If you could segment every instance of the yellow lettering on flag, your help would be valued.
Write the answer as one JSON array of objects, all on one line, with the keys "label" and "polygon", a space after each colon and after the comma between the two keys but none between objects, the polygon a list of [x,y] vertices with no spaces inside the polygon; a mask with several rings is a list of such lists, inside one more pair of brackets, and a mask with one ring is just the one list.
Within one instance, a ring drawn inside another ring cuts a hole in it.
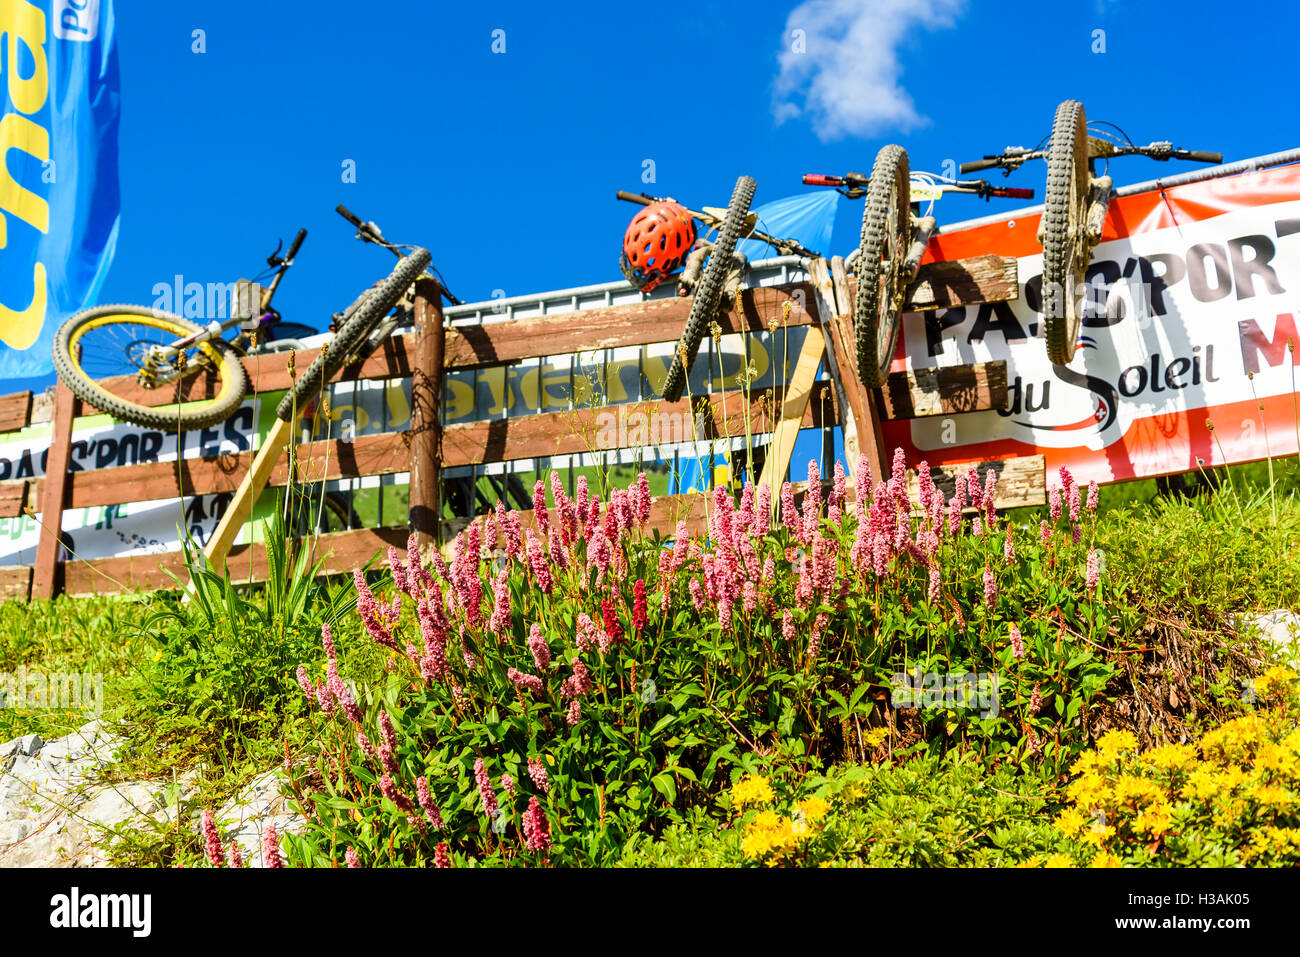
[{"label": "yellow lettering on flag", "polygon": [[[49,208],[46,200],[18,184],[9,172],[7,165],[8,151],[17,148],[43,162],[49,161],[49,132],[20,114],[8,113],[0,121],[0,208],[0,213],[8,213],[18,217],[43,233],[49,233]],[[7,246],[7,220],[0,214],[0,250]]]},{"label": "yellow lettering on flag", "polygon": [[30,347],[38,338],[45,315],[47,299],[46,271],[44,265],[38,262],[33,267],[33,293],[31,302],[27,308],[20,311],[13,310],[0,302],[0,340],[13,349],[21,350]]},{"label": "yellow lettering on flag", "polygon": [[[7,35],[7,62],[9,98],[18,110],[31,116],[43,107],[48,93],[48,67],[44,49],[46,34],[44,13],[41,9],[23,0],[0,0],[0,34]],[[35,61],[32,76],[25,78],[19,75],[18,45],[20,40]]]}]

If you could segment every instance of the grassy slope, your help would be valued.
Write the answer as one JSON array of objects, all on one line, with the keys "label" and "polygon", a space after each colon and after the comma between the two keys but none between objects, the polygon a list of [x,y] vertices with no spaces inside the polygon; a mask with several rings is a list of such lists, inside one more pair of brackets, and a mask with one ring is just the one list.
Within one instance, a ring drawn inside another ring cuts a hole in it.
[{"label": "grassy slope", "polygon": [[[168,595],[0,604],[0,678],[17,670],[102,674],[104,716],[129,724],[137,749],[123,772],[133,775],[201,768],[199,804],[210,807],[256,772],[274,764],[287,739],[297,746],[298,723],[288,696],[224,704],[212,688],[190,681],[196,658],[185,646],[195,638],[229,666],[232,682],[269,681],[292,661],[267,649],[266,661],[246,662],[266,646],[227,618],[205,630],[201,623],[171,624],[167,635],[154,614],[177,607]],[[1191,619],[1222,620],[1226,615],[1284,607],[1300,611],[1300,471],[1292,463],[1274,468],[1278,482],[1272,495],[1251,484],[1267,475],[1264,464],[1232,470],[1232,478],[1212,500],[1154,499],[1154,483],[1137,483],[1105,490],[1097,545],[1106,552],[1108,572],[1154,602],[1180,601]],[[1027,793],[1036,783],[1007,779],[995,784],[966,769],[945,768],[941,801],[911,771],[874,771],[864,793],[892,794],[888,801],[855,802],[855,813],[844,825],[844,862],[949,862],[955,846],[965,848],[962,861],[1008,863],[1006,844],[1041,850],[1049,838],[994,797],[996,792]],[[627,863],[729,862],[739,851],[734,836],[718,830],[716,822],[701,823],[702,830],[676,828],[660,842],[629,847]],[[35,731],[48,738],[67,733],[89,717],[76,711],[0,708],[0,741]],[[869,849],[931,804],[937,831],[909,838],[915,846],[886,842],[887,851]],[[986,809],[1004,828],[972,827],[971,817],[955,813],[963,804]],[[293,637],[295,646],[308,647],[320,630],[314,615]],[[213,734],[204,709],[226,709],[223,734]],[[1013,520],[1036,524],[1036,513],[1012,514]],[[357,631],[349,620],[338,631]],[[956,816],[943,816],[947,801]],[[854,773],[840,768],[830,778]]]}]

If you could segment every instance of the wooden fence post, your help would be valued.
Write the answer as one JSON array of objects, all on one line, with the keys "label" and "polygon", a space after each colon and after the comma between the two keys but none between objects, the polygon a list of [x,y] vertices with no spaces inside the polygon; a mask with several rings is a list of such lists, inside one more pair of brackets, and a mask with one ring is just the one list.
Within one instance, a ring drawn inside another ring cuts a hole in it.
[{"label": "wooden fence post", "polygon": [[52,599],[60,588],[59,559],[62,531],[61,526],[69,471],[72,430],[76,401],[75,397],[65,385],[58,383],[55,388],[51,441],[47,456],[40,505],[40,520],[42,527],[38,543],[32,586],[32,598]]},{"label": "wooden fence post", "polygon": [[[829,347],[835,351],[845,393],[855,421],[859,451],[865,454],[872,471],[872,482],[879,482],[889,473],[890,461],[885,450],[881,421],[881,408],[875,392],[864,387],[858,374],[853,326],[854,304],[850,296],[844,260],[835,256],[832,260],[831,276],[839,309],[827,324],[831,331]],[[856,473],[857,461],[852,461],[849,468]],[[855,481],[862,480],[855,474]]]},{"label": "wooden fence post", "polygon": [[434,279],[422,278],[416,284],[414,304],[415,310],[415,345],[412,365],[410,503],[409,522],[423,556],[440,543],[442,434],[441,405],[445,340],[440,286]]}]

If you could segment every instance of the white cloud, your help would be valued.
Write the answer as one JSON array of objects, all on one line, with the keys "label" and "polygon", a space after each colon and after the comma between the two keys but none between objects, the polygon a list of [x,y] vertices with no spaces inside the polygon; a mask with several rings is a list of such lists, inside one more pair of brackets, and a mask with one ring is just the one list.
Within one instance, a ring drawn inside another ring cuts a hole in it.
[{"label": "white cloud", "polygon": [[[806,0],[792,11],[786,23],[779,73],[774,83],[773,112],[778,123],[799,115],[808,118],[822,142],[849,136],[870,137],[886,129],[908,130],[929,122],[916,111],[912,98],[902,86],[898,49],[905,39],[928,30],[952,27],[966,0]],[[804,52],[798,52],[800,38]]]}]

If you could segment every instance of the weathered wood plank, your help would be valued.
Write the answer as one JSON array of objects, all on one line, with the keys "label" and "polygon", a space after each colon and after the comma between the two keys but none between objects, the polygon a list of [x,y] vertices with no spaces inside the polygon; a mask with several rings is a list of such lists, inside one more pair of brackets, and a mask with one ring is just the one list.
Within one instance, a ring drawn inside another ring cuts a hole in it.
[{"label": "weathered wood plank", "polygon": [[[1045,457],[1041,455],[1029,456],[931,467],[930,472],[936,487],[943,491],[946,498],[951,498],[955,491],[955,480],[958,474],[966,474],[973,468],[983,484],[988,469],[993,469],[997,477],[994,505],[999,509],[1046,505],[1046,488]],[[916,470],[908,469],[908,493],[915,502],[919,490],[919,480]]]},{"label": "weathered wood plank", "polygon": [[[447,333],[445,367],[458,368],[507,362],[544,355],[561,355],[575,352],[673,341],[680,336],[693,300],[683,296],[516,320],[450,328]],[[740,308],[718,313],[717,321],[724,334],[766,331],[771,320],[781,316],[781,304],[788,299],[795,303],[787,326],[806,325],[816,317],[815,289],[807,282],[781,286],[759,287],[741,290]]]},{"label": "weathered wood plank", "polygon": [[33,396],[29,420],[29,425],[48,422],[53,418],[54,398],[52,389],[45,392]]},{"label": "weathered wood plank", "polygon": [[1008,400],[1007,366],[1003,359],[967,365],[920,369],[890,374],[881,392],[885,416],[890,419],[905,419],[1007,408]]},{"label": "weathered wood plank", "polygon": [[[180,551],[168,553],[67,562],[65,566],[66,593],[70,595],[128,592],[142,590],[177,589],[176,583],[166,572],[172,572],[184,581],[189,573]],[[316,537],[315,553],[324,559],[322,574],[345,574],[364,565],[390,546],[404,549],[409,535],[406,525],[379,529],[361,529],[321,534]],[[241,582],[264,580],[267,570],[264,545],[259,544],[244,544],[231,547],[226,560],[233,580]]]},{"label": "weathered wood plank", "polygon": [[[331,382],[409,376],[411,372],[407,336],[395,336],[385,341],[377,351],[361,363],[355,363],[339,371]],[[288,353],[281,352],[250,356],[240,359],[250,382],[250,394],[288,390],[295,381],[288,368]],[[103,380],[102,385],[124,400],[150,407],[170,404],[175,401],[175,389],[149,390],[138,385],[133,376],[122,376]],[[181,397],[187,402],[215,395],[216,379],[208,375],[187,381]],[[305,369],[321,351],[317,348],[294,353],[295,368],[298,373]],[[77,415],[93,415],[98,411],[88,404],[79,401]]]},{"label": "weathered wood plank", "polygon": [[1019,296],[1016,258],[988,255],[959,260],[933,263],[920,267],[917,278],[908,291],[907,311],[924,311],[987,302],[1012,300]]},{"label": "weathered wood plank", "polygon": [[[177,462],[145,463],[96,471],[72,472],[66,507],[85,507],[171,498],[183,495],[209,494],[236,491],[255,456],[248,452],[207,458],[184,459],[178,467]],[[404,472],[409,468],[409,432],[394,432],[359,437],[350,443],[324,439],[297,448],[295,458],[297,481],[301,483]],[[267,482],[267,487],[283,487],[289,483],[289,468],[286,458],[273,463]]]},{"label": "weathered wood plank", "polygon": [[6,566],[0,568],[0,601],[15,600],[29,600],[33,571],[30,566]]},{"label": "weathered wood plank", "polygon": [[29,425],[32,402],[32,394],[29,390],[9,395],[0,396],[0,433],[16,431]]},{"label": "weathered wood plank", "polygon": [[[460,326],[447,329],[443,368],[461,368],[509,362],[539,356],[671,341],[679,336],[690,309],[691,298],[675,298],[474,326]],[[806,325],[816,317],[815,297],[811,283],[743,289],[740,308],[719,314],[717,320],[724,333],[767,330],[769,321],[780,316],[781,303],[790,298],[794,304],[788,326]],[[332,381],[405,377],[413,373],[413,335],[392,336],[369,359],[341,370]],[[241,360],[250,381],[250,391],[256,393],[286,390],[292,385],[286,352],[247,357]],[[127,401],[153,407],[175,402],[175,390],[145,390],[130,375],[107,380],[102,384]],[[216,383],[207,377],[190,381],[182,396],[188,401],[212,396]],[[295,354],[296,369],[304,370],[320,351],[311,348]],[[96,410],[79,402],[77,415],[95,414]]]},{"label": "weathered wood plank", "polygon": [[[916,312],[989,302],[1014,300],[1019,296],[1017,259],[989,255],[927,264],[920,267],[917,278],[909,288],[903,311]],[[856,295],[856,276],[849,282],[851,295]]]},{"label": "weathered wood plank", "polygon": [[811,326],[808,331],[781,405],[780,421],[773,433],[761,479],[772,489],[779,488],[788,470],[798,432],[802,427],[810,398],[816,385],[815,378],[825,351],[825,338],[819,326]]},{"label": "weathered wood plank", "polygon": [[243,526],[251,514],[254,503],[261,493],[293,436],[294,425],[276,417],[251,465],[244,474],[233,497],[204,549],[204,556],[212,567],[221,567],[226,561],[228,553]]},{"label": "weathered wood plank", "polygon": [[56,386],[52,437],[47,459],[46,474],[42,482],[40,505],[41,532],[39,537],[32,586],[32,598],[53,598],[59,589],[59,554],[62,549],[62,521],[69,469],[75,402],[75,396],[61,383]]},{"label": "weathered wood plank", "polygon": [[[657,400],[591,409],[529,415],[512,419],[448,426],[444,435],[442,467],[449,467],[590,451],[598,446],[607,450],[694,440],[686,399],[672,404]],[[64,507],[77,508],[236,491],[255,456],[247,452],[173,462],[149,463],[71,473]],[[409,431],[359,436],[351,442],[327,439],[305,444],[295,449],[296,480],[301,483],[408,472],[411,462]],[[714,393],[694,420],[699,440],[745,435],[743,396],[733,391],[724,396]],[[762,389],[751,392],[750,431],[755,436],[772,431],[781,390]],[[817,402],[806,408],[802,427],[809,428],[834,423],[835,405]],[[274,462],[265,487],[285,487],[291,477],[286,457]],[[4,504],[17,493],[0,482],[0,518],[11,507],[16,515],[22,507]],[[32,487],[38,492],[42,483],[37,479]]]},{"label": "weathered wood plank", "polygon": [[[715,393],[697,399],[693,424],[688,399],[672,402],[654,400],[567,411],[528,415],[510,419],[465,423],[446,427],[443,434],[443,465],[448,467],[683,442],[745,436],[745,404],[743,394],[733,390],[727,394]],[[782,390],[752,389],[749,404],[749,430],[753,436],[773,431],[784,394]],[[799,411],[798,427],[805,428],[835,424],[835,401],[806,403]]]},{"label": "weathered wood plank", "polygon": [[18,480],[12,481],[0,482],[0,518],[12,518],[22,514],[25,507],[32,501],[31,494],[32,484],[30,480]]}]

